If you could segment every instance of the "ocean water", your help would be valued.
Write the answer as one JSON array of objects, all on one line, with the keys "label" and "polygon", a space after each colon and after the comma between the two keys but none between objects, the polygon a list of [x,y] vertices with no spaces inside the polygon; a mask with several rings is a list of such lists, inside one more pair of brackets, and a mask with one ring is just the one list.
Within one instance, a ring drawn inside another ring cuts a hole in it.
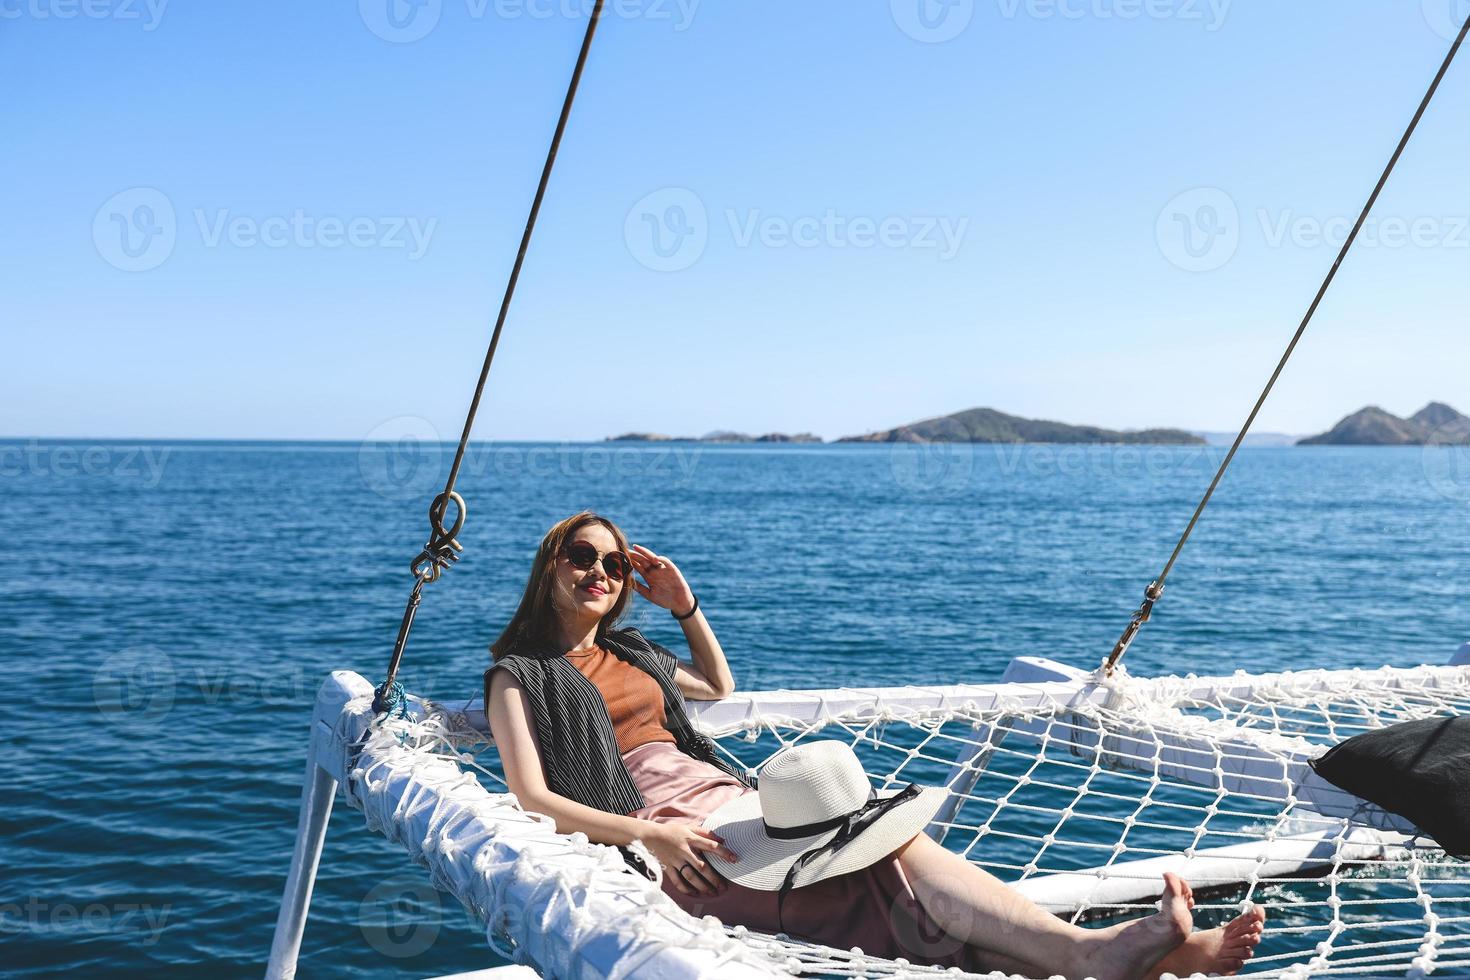
[{"label": "ocean water", "polygon": [[[448,464],[448,450],[424,445],[113,443],[0,442],[0,644],[8,682],[1,821],[6,891],[0,899],[0,968],[9,975],[260,976],[264,966],[294,835],[313,692],[328,671],[346,667],[380,680],[409,587],[408,562],[425,540],[425,509]],[[1013,655],[1040,655],[1091,667],[1106,653],[1164,560],[1224,450],[1200,447],[787,446],[486,444],[473,446],[459,487],[470,501],[463,562],[427,590],[401,676],[411,691],[445,697],[475,694],[491,642],[515,605],[539,537],[553,521],[584,507],[612,516],[637,541],[676,560],[695,588],[743,689],[996,680]],[[1173,573],[1165,597],[1128,658],[1135,674],[1443,663],[1470,634],[1470,461],[1460,449],[1245,449]],[[334,812],[299,963],[301,977],[424,977],[496,964],[478,929],[349,808]],[[637,604],[631,620],[677,650],[681,633],[666,612]]]}]

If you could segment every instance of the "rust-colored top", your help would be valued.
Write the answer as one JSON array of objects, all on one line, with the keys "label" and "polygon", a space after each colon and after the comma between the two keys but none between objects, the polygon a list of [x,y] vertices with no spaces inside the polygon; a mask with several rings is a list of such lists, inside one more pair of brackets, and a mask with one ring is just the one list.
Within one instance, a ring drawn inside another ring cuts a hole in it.
[{"label": "rust-colored top", "polygon": [[564,656],[597,688],[606,704],[620,754],[640,744],[657,741],[676,743],[675,737],[665,726],[665,714],[662,690],[657,681],[638,667],[624,661],[600,646],[583,653],[568,653]]}]

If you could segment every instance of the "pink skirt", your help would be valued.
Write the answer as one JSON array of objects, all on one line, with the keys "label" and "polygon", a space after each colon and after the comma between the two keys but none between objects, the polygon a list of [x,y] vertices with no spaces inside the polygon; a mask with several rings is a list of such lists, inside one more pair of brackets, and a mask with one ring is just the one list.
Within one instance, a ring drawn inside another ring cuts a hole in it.
[{"label": "pink skirt", "polygon": [[[976,969],[972,949],[942,931],[920,906],[896,856],[890,855],[870,867],[790,890],[777,917],[776,891],[756,890],[732,883],[719,895],[684,895],[665,877],[663,889],[684,911],[696,916],[713,915],[727,925],[743,925],[752,930],[772,934],[782,931],[793,937],[845,950],[858,946],[867,954],[892,959],[903,957],[915,964]],[[670,742],[648,742],[622,753],[622,760],[647,805],[628,815],[655,821],[700,824],[705,816],[726,802],[747,792],[756,792],[715,767],[687,755]],[[721,859],[712,855],[709,862],[718,870]]]}]

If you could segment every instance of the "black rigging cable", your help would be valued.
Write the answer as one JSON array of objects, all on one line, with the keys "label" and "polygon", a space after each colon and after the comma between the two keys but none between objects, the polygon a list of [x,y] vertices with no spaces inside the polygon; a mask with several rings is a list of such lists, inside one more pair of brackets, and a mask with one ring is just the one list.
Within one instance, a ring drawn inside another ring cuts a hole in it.
[{"label": "black rigging cable", "polygon": [[1467,18],[1362,211],[1291,340],[1180,537],[1161,573],[1145,590],[1145,598],[1103,664],[1104,675],[1109,675],[1127,651],[1142,625],[1150,619],[1153,606],[1161,595],[1167,578],[1203,512],[1277,380],[1315,314],[1438,89],[1470,31],[1470,18]]},{"label": "black rigging cable", "polygon": [[[462,547],[456,539],[465,521],[466,503],[455,489],[456,483],[513,296],[603,8],[605,0],[595,0],[514,262],[508,280],[491,337],[443,492],[436,496],[429,507],[430,535],[424,548],[410,565],[416,579],[401,622],[385,680],[375,693],[374,711],[381,712],[397,707],[403,698],[396,677],[424,585],[435,580],[458,559]],[[450,503],[456,508],[453,524],[446,529],[444,522]]]}]

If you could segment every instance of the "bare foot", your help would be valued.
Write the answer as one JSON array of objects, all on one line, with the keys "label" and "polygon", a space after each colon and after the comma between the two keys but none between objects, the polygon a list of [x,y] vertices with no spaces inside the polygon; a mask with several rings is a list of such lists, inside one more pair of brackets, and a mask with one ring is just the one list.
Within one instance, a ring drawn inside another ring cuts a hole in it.
[{"label": "bare foot", "polygon": [[1159,913],[1096,932],[1097,940],[1079,951],[1079,961],[1074,971],[1068,973],[1067,977],[1091,977],[1097,980],[1134,980],[1157,973],[1152,968],[1187,941],[1193,929],[1193,896],[1188,884],[1176,874],[1167,871],[1164,875],[1165,884]]},{"label": "bare foot", "polygon": [[1265,909],[1255,904],[1250,911],[1242,913],[1224,926],[1191,934],[1183,944],[1163,958],[1149,974],[1152,979],[1166,973],[1185,978],[1197,973],[1220,975],[1231,975],[1237,972],[1253,955],[1262,938],[1265,916]]}]

